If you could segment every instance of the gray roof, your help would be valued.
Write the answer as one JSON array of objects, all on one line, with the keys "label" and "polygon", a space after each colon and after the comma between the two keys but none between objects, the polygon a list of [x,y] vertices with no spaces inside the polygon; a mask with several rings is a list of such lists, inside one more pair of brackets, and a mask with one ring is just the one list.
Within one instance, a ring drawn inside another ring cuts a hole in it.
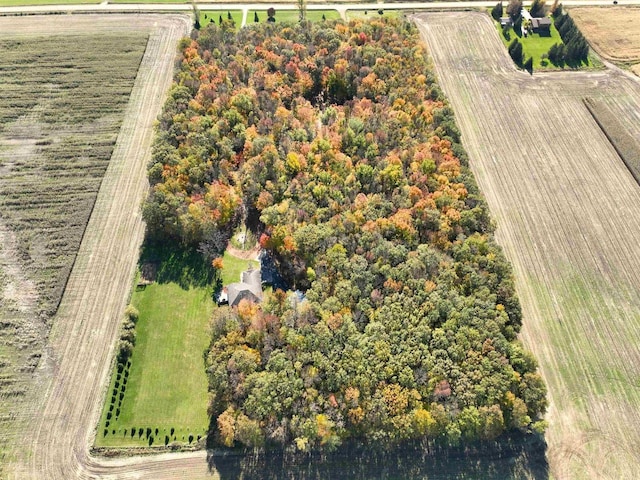
[{"label": "gray roof", "polygon": [[545,27],[550,28],[551,24],[551,19],[550,19],[546,17],[542,18],[535,17],[531,19],[532,28],[536,29],[541,27]]},{"label": "gray roof", "polygon": [[241,282],[231,284],[227,286],[228,301],[230,306],[235,306],[244,298],[259,304],[262,299],[262,282],[260,270],[249,268],[248,270],[241,273]]}]

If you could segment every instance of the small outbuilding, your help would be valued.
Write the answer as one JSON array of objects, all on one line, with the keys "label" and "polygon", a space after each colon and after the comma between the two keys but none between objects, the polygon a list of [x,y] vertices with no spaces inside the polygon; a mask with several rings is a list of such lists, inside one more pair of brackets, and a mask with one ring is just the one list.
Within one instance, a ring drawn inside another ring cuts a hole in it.
[{"label": "small outbuilding", "polygon": [[512,27],[513,25],[513,19],[512,21],[511,17],[508,16],[506,17],[501,17],[500,20],[500,24],[503,28],[506,27]]},{"label": "small outbuilding", "polygon": [[547,17],[541,18],[531,18],[531,28],[534,33],[543,34],[549,34],[551,26],[551,19]]}]

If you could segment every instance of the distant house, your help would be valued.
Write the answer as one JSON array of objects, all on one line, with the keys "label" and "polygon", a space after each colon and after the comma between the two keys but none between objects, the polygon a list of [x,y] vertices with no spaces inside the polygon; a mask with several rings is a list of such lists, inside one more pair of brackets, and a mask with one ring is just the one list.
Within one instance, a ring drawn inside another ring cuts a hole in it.
[{"label": "distant house", "polygon": [[512,18],[508,16],[506,17],[501,17],[500,20],[500,25],[503,27],[512,27],[513,25],[513,20],[511,19]]},{"label": "distant house", "polygon": [[218,298],[217,303],[222,304],[227,303],[231,306],[237,306],[243,298],[259,304],[262,300],[262,280],[260,270],[251,268],[241,273],[240,282],[230,284],[224,287]]},{"label": "distant house", "polygon": [[531,28],[534,33],[545,34],[543,33],[549,34],[551,25],[551,19],[547,17],[542,18],[531,18]]}]

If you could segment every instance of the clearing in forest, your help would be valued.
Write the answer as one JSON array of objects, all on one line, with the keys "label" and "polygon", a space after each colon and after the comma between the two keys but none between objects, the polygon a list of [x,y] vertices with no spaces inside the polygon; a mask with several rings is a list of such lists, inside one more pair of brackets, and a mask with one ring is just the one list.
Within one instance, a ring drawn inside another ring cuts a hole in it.
[{"label": "clearing in forest", "polygon": [[583,103],[585,96],[603,103],[629,130],[630,137],[640,138],[640,85],[618,71],[553,73],[528,75],[515,70],[488,16],[469,13],[419,15],[418,22],[433,56],[442,85],[455,110],[471,166],[498,222],[497,238],[514,267],[516,286],[523,306],[524,326],[521,336],[526,345],[533,350],[549,388],[550,404],[547,437],[551,475],[556,479],[606,478],[611,479],[635,479],[640,468],[640,388],[640,249],[640,219],[637,214],[639,187]]},{"label": "clearing in forest", "polygon": [[[131,357],[121,365],[115,364],[96,436],[96,447],[132,447],[198,444],[206,436],[209,420],[207,413],[207,382],[203,354],[210,341],[209,323],[214,307],[214,292],[217,282],[217,273],[203,261],[199,253],[172,249],[145,246],[140,261],[140,270],[152,274],[140,275],[130,303],[140,314],[135,328],[136,340]],[[251,265],[258,266],[257,262],[237,258],[226,252],[223,258],[224,267],[220,272],[220,284],[225,285],[238,281],[241,273]]]}]

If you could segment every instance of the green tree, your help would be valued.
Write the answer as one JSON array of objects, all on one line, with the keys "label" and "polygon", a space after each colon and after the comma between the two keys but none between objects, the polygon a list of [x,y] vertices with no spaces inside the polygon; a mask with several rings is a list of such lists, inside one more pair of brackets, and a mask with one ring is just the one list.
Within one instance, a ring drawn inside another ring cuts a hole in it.
[{"label": "green tree", "polygon": [[533,0],[529,11],[530,11],[531,16],[535,18],[544,17],[546,14],[546,4],[545,0]]},{"label": "green tree", "polygon": [[521,12],[523,7],[523,3],[522,0],[510,0],[506,8],[506,12],[511,18],[514,22],[521,16]]},{"label": "green tree", "polygon": [[500,1],[492,8],[491,13],[492,17],[497,21],[503,16],[504,9],[503,7],[503,3]]}]

